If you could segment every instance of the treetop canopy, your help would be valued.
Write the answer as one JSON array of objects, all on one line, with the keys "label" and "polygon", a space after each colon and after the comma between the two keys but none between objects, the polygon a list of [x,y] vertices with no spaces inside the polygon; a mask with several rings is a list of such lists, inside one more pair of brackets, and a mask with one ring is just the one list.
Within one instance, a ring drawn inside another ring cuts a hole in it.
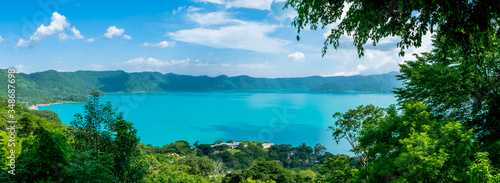
[{"label": "treetop canopy", "polygon": [[[364,55],[363,45],[373,39],[373,45],[377,44],[380,39],[389,36],[398,36],[402,39],[397,45],[401,50],[399,55],[404,57],[404,50],[413,47],[420,47],[422,43],[422,37],[428,33],[437,32],[435,39],[443,43],[444,47],[460,47],[464,50],[478,49],[478,43],[488,45],[492,37],[498,38],[498,26],[500,11],[500,3],[496,0],[444,0],[440,1],[432,0],[288,0],[284,8],[291,7],[299,12],[292,23],[297,29],[298,34],[307,26],[314,30],[319,28],[323,29],[337,22],[337,26],[333,28],[324,43],[322,51],[323,57],[331,44],[336,50],[339,46],[339,40],[342,35],[353,36],[354,44],[357,48],[359,58]],[[342,20],[343,7],[349,4],[349,8]]]}]

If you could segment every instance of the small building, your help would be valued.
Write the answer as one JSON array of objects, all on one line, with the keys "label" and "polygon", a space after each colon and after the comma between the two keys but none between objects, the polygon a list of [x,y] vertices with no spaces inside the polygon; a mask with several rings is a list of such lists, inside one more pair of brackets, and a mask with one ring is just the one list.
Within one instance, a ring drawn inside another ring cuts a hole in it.
[{"label": "small building", "polygon": [[220,143],[212,145],[211,146],[212,148],[222,145],[228,145],[230,149],[235,149],[242,143],[240,142],[233,142],[231,143]]},{"label": "small building", "polygon": [[262,148],[266,149],[269,148],[273,145],[275,144],[272,143],[262,143]]}]

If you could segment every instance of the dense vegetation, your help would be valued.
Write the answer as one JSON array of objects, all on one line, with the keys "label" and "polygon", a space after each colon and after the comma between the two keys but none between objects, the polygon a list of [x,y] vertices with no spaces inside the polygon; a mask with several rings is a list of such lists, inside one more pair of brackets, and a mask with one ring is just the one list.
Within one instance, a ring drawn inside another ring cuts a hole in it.
[{"label": "dense vegetation", "polygon": [[[497,1],[483,0],[460,1],[454,0],[435,1],[421,0],[372,1],[334,0],[288,0],[286,6],[294,8],[298,13],[292,24],[296,26],[299,32],[309,25],[311,29],[324,28],[334,25],[324,43],[323,55],[330,45],[337,49],[342,35],[348,35],[353,37],[359,56],[363,56],[365,44],[370,40],[375,46],[380,39],[391,36],[399,36],[402,40],[396,45],[401,48],[400,55],[404,55],[405,48],[421,46],[423,34],[433,33],[433,50],[428,53],[415,54],[416,60],[403,63],[398,78],[403,81],[403,86],[395,91],[399,104],[383,109],[370,105],[335,114],[336,122],[332,127],[334,140],[345,139],[350,142],[359,164],[353,167],[348,161],[337,161],[336,170],[342,170],[334,181],[351,182],[500,182],[500,59],[499,31],[500,5]],[[346,5],[350,6],[347,12],[343,11]]]},{"label": "dense vegetation", "polygon": [[[397,73],[392,73],[380,75],[364,76],[354,76],[322,77],[318,76],[301,78],[280,78],[272,79],[243,76],[230,77],[223,75],[217,77],[199,76],[191,76],[171,74],[163,74],[156,72],[127,73],[123,71],[91,71],[59,72],[51,70],[47,71],[28,74],[21,73],[17,74],[17,82],[20,84],[17,90],[19,100],[25,104],[31,104],[54,103],[63,101],[78,102],[87,102],[86,96],[91,89],[97,89],[102,92],[131,92],[154,91],[194,91],[217,90],[273,89],[311,89],[317,91],[379,91],[388,92],[397,87],[401,86],[401,82],[395,77]],[[342,86],[342,90],[337,88],[333,90],[327,87],[314,88],[325,84],[333,84]],[[0,70],[0,75],[7,75],[7,70]],[[0,95],[5,96],[5,91],[1,90]],[[0,84],[7,84],[6,81],[0,81]]]}]

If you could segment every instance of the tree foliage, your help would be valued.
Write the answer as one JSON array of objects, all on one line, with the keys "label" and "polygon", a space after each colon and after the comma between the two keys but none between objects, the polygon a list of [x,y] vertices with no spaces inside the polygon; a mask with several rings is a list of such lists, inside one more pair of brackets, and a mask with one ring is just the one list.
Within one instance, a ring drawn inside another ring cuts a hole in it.
[{"label": "tree foliage", "polygon": [[17,165],[18,167],[16,171],[17,173],[14,178],[16,182],[64,182],[66,171],[68,164],[67,156],[68,148],[65,137],[60,134],[47,131],[43,127],[39,127],[32,133],[35,137],[33,142],[29,143],[23,148],[23,152],[17,157],[18,161]]},{"label": "tree foliage", "polygon": [[479,152],[475,154],[476,159],[472,166],[471,166],[469,171],[467,171],[467,175],[469,176],[469,182],[472,183],[489,183],[500,182],[500,174],[496,174],[495,176],[494,172],[495,172],[493,167],[491,167],[487,152]]},{"label": "tree foliage", "polygon": [[334,118],[338,118],[334,126],[329,126],[329,129],[333,131],[333,139],[338,143],[343,139],[348,141],[352,148],[351,151],[355,153],[357,160],[364,166],[366,166],[368,162],[368,149],[362,148],[359,144],[359,139],[363,130],[371,127],[378,124],[383,118],[385,114],[383,108],[378,107],[371,105],[363,106],[364,105],[359,106],[355,109],[351,109],[344,113],[337,112],[333,116]]},{"label": "tree foliage", "polygon": [[[436,32],[436,40],[443,42],[443,47],[459,47],[462,51],[473,52],[480,51],[482,46],[491,44],[490,37],[499,38],[498,31],[498,21],[500,17],[500,4],[493,0],[475,0],[471,1],[455,0],[436,1],[428,0],[396,0],[382,1],[362,0],[358,1],[350,0],[288,0],[284,6],[294,8],[298,13],[292,24],[296,27],[299,34],[302,29],[309,28],[315,30],[319,28],[324,29],[333,26],[325,41],[322,51],[324,56],[329,45],[332,45],[336,50],[339,46],[341,36],[346,35],[352,36],[360,57],[364,55],[364,46],[369,40],[375,46],[380,39],[391,36],[399,36],[402,40],[396,45],[401,48],[400,55],[404,55],[404,50],[413,47],[420,47],[422,43],[422,37],[429,32],[432,33]],[[344,11],[345,5],[350,5],[348,10]]]},{"label": "tree foliage", "polygon": [[324,155],[324,154],[327,150],[327,148],[319,143],[317,143],[314,147],[314,154],[319,155]]},{"label": "tree foliage", "polygon": [[439,122],[426,111],[425,105],[419,102],[408,103],[403,105],[399,114],[394,106],[387,109],[388,116],[374,128],[367,129],[362,131],[360,141],[360,146],[370,149],[368,155],[372,160],[367,167],[360,170],[360,178],[366,178],[370,182],[374,181],[395,182],[407,181],[428,182],[444,182],[448,181],[457,182],[463,182],[467,180],[465,173],[473,160],[472,152],[473,138],[472,132],[463,127],[459,122]]},{"label": "tree foliage", "polygon": [[266,161],[258,163],[254,166],[248,169],[241,171],[237,171],[227,175],[224,182],[233,183],[238,183],[245,180],[245,179],[250,178],[256,180],[258,179],[262,181],[290,182],[296,182],[296,178],[294,173],[290,170],[284,168],[276,161]]},{"label": "tree foliage", "polygon": [[70,157],[69,165],[66,182],[89,182],[90,179],[93,182],[113,182],[117,181],[115,176],[113,172],[113,161],[111,155],[102,155],[96,154],[91,151],[84,151],[86,152],[77,153]]},{"label": "tree foliage", "polygon": [[141,179],[145,171],[142,165],[133,163],[139,154],[136,148],[139,142],[137,135],[137,130],[133,127],[133,123],[123,119],[123,114],[118,112],[109,102],[105,104],[100,103],[99,98],[101,94],[97,90],[93,90],[90,94],[90,100],[85,106],[84,115],[78,114],[75,115],[76,119],[72,122],[73,128],[73,135],[75,139],[73,146],[77,150],[82,152],[91,151],[95,156],[110,155],[113,161],[113,166],[112,170],[115,178],[119,181],[124,182],[135,182]]},{"label": "tree foliage", "polygon": [[[467,127],[474,130],[480,141],[490,143],[498,139],[500,135],[500,70],[499,52],[500,47],[496,45],[496,49],[484,53],[478,59],[468,58],[468,62],[463,56],[453,56],[444,60],[440,59],[441,53],[436,49],[429,53],[425,53],[417,57],[417,61],[408,61],[400,67],[402,74],[398,77],[402,80],[405,80],[404,87],[396,90],[399,102],[414,100],[422,101],[427,105],[430,112],[434,114],[442,117],[442,119],[457,120],[461,122]],[[472,60],[474,64],[470,63]]]},{"label": "tree foliage", "polygon": [[340,155],[338,154],[336,155],[325,162],[321,166],[320,172],[323,174],[321,180],[327,182],[339,183],[344,182],[342,183],[352,182],[353,180],[354,175],[357,170],[358,169],[354,169],[351,165],[352,161],[349,157],[345,155]]}]

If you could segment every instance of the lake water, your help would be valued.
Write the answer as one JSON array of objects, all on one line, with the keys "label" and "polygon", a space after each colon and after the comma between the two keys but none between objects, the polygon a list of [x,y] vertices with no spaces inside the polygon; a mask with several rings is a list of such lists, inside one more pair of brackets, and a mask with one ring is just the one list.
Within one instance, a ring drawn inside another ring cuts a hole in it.
[{"label": "lake water", "polygon": [[[396,102],[395,94],[389,93],[351,92],[320,93],[304,90],[253,90],[249,91],[221,91],[199,92],[161,92],[107,94],[100,101],[109,101],[125,115],[125,119],[133,122],[142,143],[162,146],[180,140],[185,140],[189,142],[212,143],[217,140],[253,140],[263,142],[267,141],[277,144],[290,144],[297,146],[304,142],[313,147],[317,142],[325,145],[331,153],[353,154],[347,151],[351,148],[346,141],[337,145],[332,139],[331,132],[326,129],[334,124],[333,113],[338,112],[344,112],[359,105],[373,104],[382,107],[386,107]],[[64,123],[69,125],[75,113],[83,113],[84,103],[74,103],[72,104],[62,104],[39,107],[39,110],[51,110],[56,112]]]}]

